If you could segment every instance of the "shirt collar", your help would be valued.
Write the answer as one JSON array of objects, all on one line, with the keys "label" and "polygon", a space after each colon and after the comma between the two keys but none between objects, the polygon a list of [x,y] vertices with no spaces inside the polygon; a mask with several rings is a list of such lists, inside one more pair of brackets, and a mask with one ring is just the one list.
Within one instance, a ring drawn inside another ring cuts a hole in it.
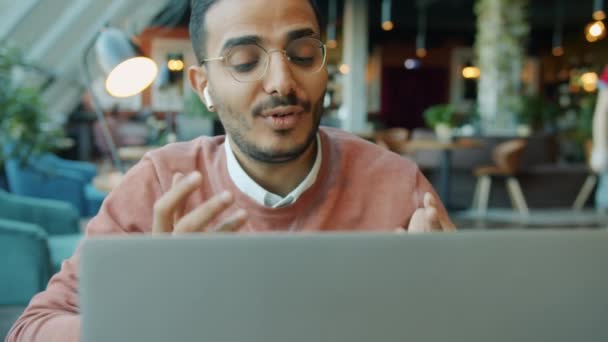
[{"label": "shirt collar", "polygon": [[311,170],[304,180],[293,190],[287,195],[283,197],[268,191],[255,182],[245,171],[241,166],[233,152],[228,134],[224,143],[227,163],[227,167],[230,178],[240,191],[244,193],[261,205],[273,208],[277,208],[293,204],[305,191],[313,185],[317,178],[321,166],[322,156],[321,140],[318,133],[316,137],[317,145],[317,152],[315,161]]}]

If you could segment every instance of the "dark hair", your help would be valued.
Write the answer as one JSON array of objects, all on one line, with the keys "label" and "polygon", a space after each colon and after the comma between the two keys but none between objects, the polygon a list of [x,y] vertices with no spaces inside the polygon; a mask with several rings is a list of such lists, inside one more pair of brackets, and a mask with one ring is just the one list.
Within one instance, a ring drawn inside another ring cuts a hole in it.
[{"label": "dark hair", "polygon": [[[204,49],[206,37],[205,26],[206,13],[212,5],[220,0],[191,0],[191,11],[189,29],[190,37],[194,52],[199,63],[205,58],[206,51],[203,51]],[[318,22],[320,29],[322,28],[323,22],[316,0],[309,0]]]}]

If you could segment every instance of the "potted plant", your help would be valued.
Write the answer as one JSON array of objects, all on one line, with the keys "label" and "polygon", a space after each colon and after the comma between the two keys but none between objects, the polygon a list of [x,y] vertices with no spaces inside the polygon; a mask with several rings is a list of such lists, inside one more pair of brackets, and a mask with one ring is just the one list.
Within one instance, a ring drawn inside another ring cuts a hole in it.
[{"label": "potted plant", "polygon": [[0,133],[0,183],[0,187],[6,187],[4,180],[4,161],[10,158],[17,158],[23,161],[33,155],[55,150],[58,145],[59,139],[63,137],[62,131],[52,127],[51,121],[44,111],[41,97],[40,90],[34,87],[28,87],[15,81],[15,69],[20,67],[26,70],[31,66],[24,63],[18,50],[4,46],[0,48]]},{"label": "potted plant", "polygon": [[539,95],[526,95],[522,97],[522,104],[521,109],[518,113],[518,121],[519,125],[524,125],[528,126],[531,132],[540,130],[548,132],[555,132],[557,124],[556,122],[560,113],[559,108],[556,104]]},{"label": "potted plant", "polygon": [[178,127],[180,140],[189,140],[202,135],[214,135],[218,134],[216,125],[217,117],[216,113],[210,112],[194,91],[189,90],[184,98],[184,108],[182,113],[178,117]]},{"label": "potted plant", "polygon": [[433,128],[437,136],[437,139],[443,142],[449,142],[451,140],[455,110],[453,106],[448,104],[437,104],[439,105],[434,105],[426,109],[423,114],[427,126]]}]

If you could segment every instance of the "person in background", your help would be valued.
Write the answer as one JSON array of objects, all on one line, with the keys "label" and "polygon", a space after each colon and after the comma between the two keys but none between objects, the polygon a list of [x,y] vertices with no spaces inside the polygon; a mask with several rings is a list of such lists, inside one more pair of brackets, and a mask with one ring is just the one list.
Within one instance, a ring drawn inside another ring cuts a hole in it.
[{"label": "person in background", "polygon": [[599,176],[599,180],[596,192],[596,208],[602,211],[608,210],[608,65],[600,78],[598,84],[598,96],[593,121],[593,147],[591,161],[591,167]]},{"label": "person in background", "polygon": [[[227,134],[219,137],[201,137],[189,142],[175,143],[149,153],[127,173],[123,181],[107,197],[98,215],[91,220],[87,228],[87,237],[103,234],[168,234],[222,232],[254,232],[377,231],[393,232],[397,229],[413,232],[452,231],[454,226],[431,185],[413,162],[348,133],[332,128],[319,128],[328,75],[325,65],[325,47],[321,40],[320,21],[316,5],[312,0],[193,0],[190,27],[191,39],[199,64],[190,68],[188,74],[191,85],[210,110],[217,112]],[[9,334],[7,342],[76,341],[80,340],[80,324],[77,270],[80,250],[64,262],[61,271],[52,278],[46,290],[34,297]]]}]

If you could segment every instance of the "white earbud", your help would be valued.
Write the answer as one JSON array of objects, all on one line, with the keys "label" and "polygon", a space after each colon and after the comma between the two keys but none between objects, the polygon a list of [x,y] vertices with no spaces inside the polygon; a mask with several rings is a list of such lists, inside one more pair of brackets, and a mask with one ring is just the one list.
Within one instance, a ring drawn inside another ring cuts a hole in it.
[{"label": "white earbud", "polygon": [[205,87],[203,92],[203,96],[208,109],[211,111],[215,110],[214,109],[214,104],[212,99],[211,98],[208,87]]}]

